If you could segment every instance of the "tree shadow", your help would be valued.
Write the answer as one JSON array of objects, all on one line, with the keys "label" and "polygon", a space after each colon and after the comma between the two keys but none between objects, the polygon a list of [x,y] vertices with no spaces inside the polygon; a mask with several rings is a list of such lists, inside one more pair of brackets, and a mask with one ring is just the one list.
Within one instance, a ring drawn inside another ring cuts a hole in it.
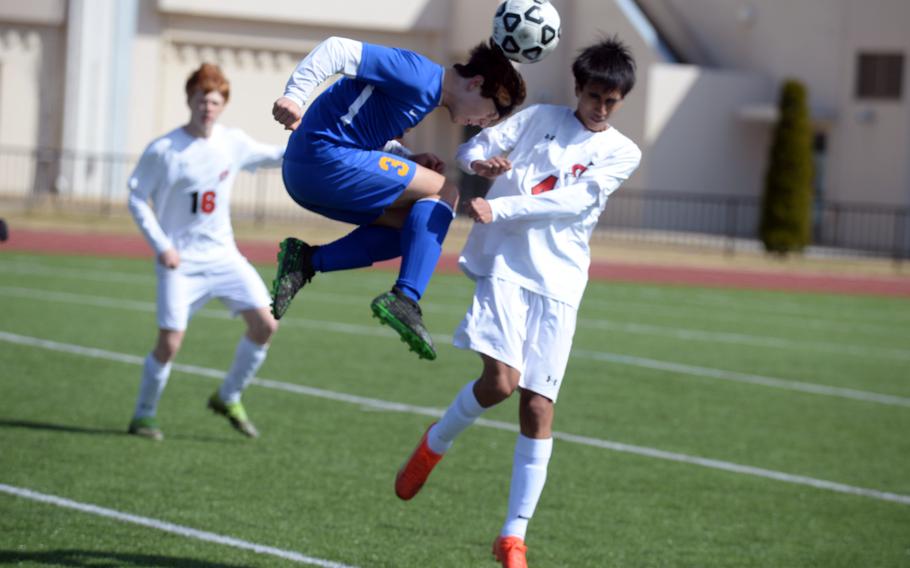
[{"label": "tree shadow", "polygon": [[41,552],[33,552],[0,550],[0,564],[18,564],[24,562],[49,566],[62,566],[78,568],[116,568],[133,566],[138,567],[163,568],[249,568],[248,564],[227,564],[216,562],[201,561],[196,559],[144,554],[135,554],[81,550],[56,550]]},{"label": "tree shadow", "polygon": [[120,430],[96,428],[90,428],[78,426],[29,421],[25,420],[6,420],[0,419],[0,427],[29,429],[61,432],[102,435],[116,435],[125,434],[125,430]]}]

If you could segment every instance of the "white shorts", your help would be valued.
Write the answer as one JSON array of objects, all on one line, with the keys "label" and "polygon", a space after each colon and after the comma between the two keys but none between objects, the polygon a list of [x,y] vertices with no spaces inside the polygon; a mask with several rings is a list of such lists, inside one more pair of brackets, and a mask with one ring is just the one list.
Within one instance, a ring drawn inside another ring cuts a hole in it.
[{"label": "white shorts", "polygon": [[234,316],[243,311],[270,306],[270,295],[257,271],[245,258],[238,256],[236,260],[201,269],[183,270],[183,264],[176,269],[168,269],[156,263],[157,283],[157,320],[160,329],[184,331],[191,316],[211,299],[218,297]]},{"label": "white shorts", "polygon": [[469,349],[491,357],[520,371],[520,387],[546,397],[555,402],[564,376],[570,353],[576,325],[577,310],[569,305],[529,291],[516,284],[495,278],[477,278],[472,305],[454,334],[453,343],[458,348]]}]

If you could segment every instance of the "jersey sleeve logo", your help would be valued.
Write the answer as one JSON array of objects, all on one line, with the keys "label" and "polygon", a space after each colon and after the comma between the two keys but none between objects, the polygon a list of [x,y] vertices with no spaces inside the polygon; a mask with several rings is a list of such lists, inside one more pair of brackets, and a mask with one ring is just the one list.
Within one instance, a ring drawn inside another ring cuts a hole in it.
[{"label": "jersey sleeve logo", "polygon": [[409,173],[410,167],[408,163],[386,156],[382,156],[379,160],[379,168],[385,171],[390,171],[394,168],[396,172],[400,177],[404,177]]}]

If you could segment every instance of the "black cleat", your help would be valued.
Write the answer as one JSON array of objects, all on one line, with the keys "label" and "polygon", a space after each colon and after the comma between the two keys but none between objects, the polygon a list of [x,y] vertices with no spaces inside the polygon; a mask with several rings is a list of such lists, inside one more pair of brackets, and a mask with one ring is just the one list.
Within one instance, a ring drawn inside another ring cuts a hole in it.
[{"label": "black cleat", "polygon": [[293,238],[287,238],[280,243],[280,249],[277,257],[278,261],[277,274],[272,283],[272,296],[271,311],[276,320],[280,320],[288,309],[291,301],[298,291],[307,283],[311,281],[315,273],[312,263],[312,255],[318,247],[312,246],[303,241]]},{"label": "black cleat", "polygon": [[382,323],[391,326],[401,337],[402,341],[408,344],[411,351],[415,351],[421,359],[435,360],[437,356],[432,339],[422,321],[422,313],[418,303],[408,297],[396,287],[390,291],[380,295],[372,301],[371,307],[374,314]]}]

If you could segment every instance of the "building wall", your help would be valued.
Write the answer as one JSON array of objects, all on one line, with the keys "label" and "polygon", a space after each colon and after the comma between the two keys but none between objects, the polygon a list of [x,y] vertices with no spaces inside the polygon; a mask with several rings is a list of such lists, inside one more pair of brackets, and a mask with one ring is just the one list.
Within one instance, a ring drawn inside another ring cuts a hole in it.
[{"label": "building wall", "polygon": [[770,131],[766,125],[744,121],[737,112],[743,107],[766,100],[771,94],[771,82],[762,75],[710,70],[688,65],[659,64],[651,66],[646,104],[647,111],[644,141],[648,161],[652,164],[647,181],[649,189],[746,196],[760,194],[764,175],[764,157],[770,144]]},{"label": "building wall", "polygon": [[[774,81],[776,94],[767,102],[775,105],[777,88],[785,78],[796,78],[807,84],[814,113],[831,118],[827,126],[828,148],[824,163],[825,197],[850,202],[867,202],[901,206],[910,206],[910,171],[907,158],[910,145],[910,37],[910,3],[905,0],[875,0],[860,2],[853,0],[749,0],[734,2],[727,0],[645,0],[660,5],[687,22],[689,29],[697,29],[700,52],[705,53],[712,68],[760,73]],[[856,100],[857,53],[861,51],[886,51],[903,52],[905,60],[903,97],[898,101],[878,101]]]}]

